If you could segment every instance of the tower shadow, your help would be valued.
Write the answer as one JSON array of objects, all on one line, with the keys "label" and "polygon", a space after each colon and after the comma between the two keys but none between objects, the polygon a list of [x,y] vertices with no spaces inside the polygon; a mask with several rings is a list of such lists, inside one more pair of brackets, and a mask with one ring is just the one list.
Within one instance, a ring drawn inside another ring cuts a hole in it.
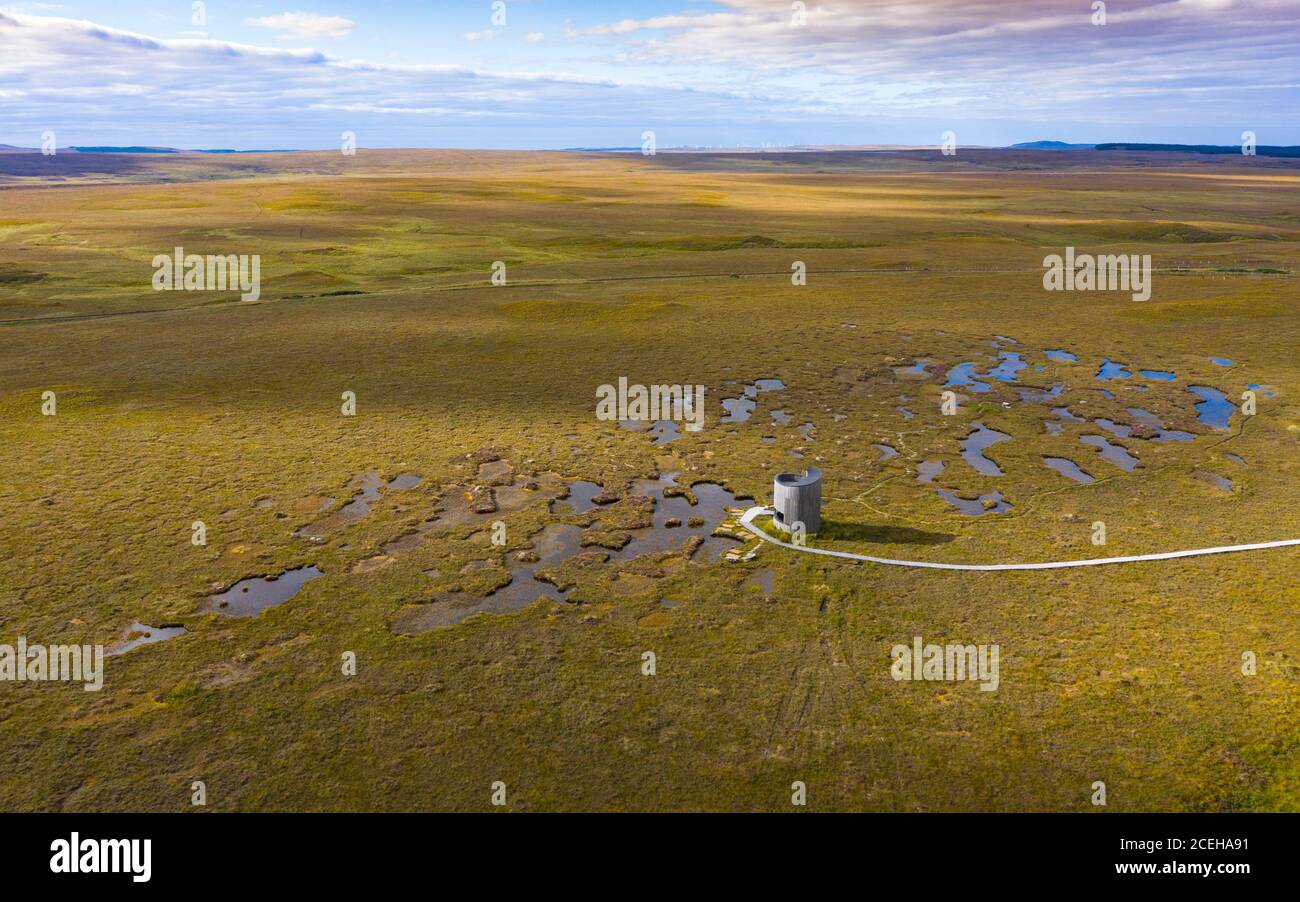
[{"label": "tower shadow", "polygon": [[889,544],[941,545],[952,541],[955,537],[951,534],[929,531],[908,527],[854,523],[832,520],[824,518],[816,535],[818,539],[826,539]]}]

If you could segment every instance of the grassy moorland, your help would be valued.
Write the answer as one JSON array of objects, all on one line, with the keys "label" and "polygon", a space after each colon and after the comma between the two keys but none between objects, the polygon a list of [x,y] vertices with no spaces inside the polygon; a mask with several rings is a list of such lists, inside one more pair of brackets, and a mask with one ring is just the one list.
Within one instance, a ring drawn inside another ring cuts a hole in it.
[{"label": "grassy moorland", "polygon": [[[552,573],[569,597],[427,630],[403,628],[458,597],[488,595],[547,524],[566,520],[614,545],[643,516],[632,481],[670,472],[766,500],[772,473],[815,463],[826,472],[825,544],[890,557],[987,562],[1103,556],[1300,537],[1300,168],[1286,161],[1117,154],[609,155],[362,151],[353,159],[330,153],[151,158],[0,156],[0,642],[120,643],[132,623],[184,625],[188,633],[109,658],[103,692],[60,683],[0,683],[0,810],[190,810],[190,782],[207,782],[209,810],[488,810],[491,782],[506,782],[510,810],[788,810],[791,781],[805,781],[811,810],[1090,810],[1091,783],[1106,781],[1109,810],[1295,810],[1300,807],[1300,597],[1295,550],[1046,573],[951,573],[874,568],[762,547],[750,562],[713,562],[679,551],[615,561],[588,547]],[[707,427],[667,445],[594,417],[595,388],[623,376],[634,382],[708,385]],[[1046,293],[1041,259],[1070,245],[1089,253],[1150,253],[1156,270],[1152,300],[1135,304],[1126,293]],[[928,641],[1000,644],[1001,687],[891,680],[889,648],[918,634]],[[178,246],[199,254],[261,254],[263,297],[150,289],[151,259]],[[208,611],[207,596],[242,580],[308,564],[324,571],[288,601],[247,619]],[[1249,384],[1262,384],[1257,415],[1216,431],[1198,420],[1187,385],[1215,386],[1235,402]],[[945,374],[965,361],[986,373],[1009,351],[1028,366],[940,415]],[[339,513],[367,472],[420,475],[416,488],[385,490],[360,520]],[[981,475],[961,459],[959,443],[977,422],[1013,437],[986,451],[1006,475]],[[721,423],[721,403],[758,378],[781,378],[786,389],[760,395],[749,423]],[[1196,438],[1169,442],[1112,434],[1095,421],[1134,425],[1133,406]],[[612,502],[583,513],[554,497],[576,478],[601,484]],[[963,516],[934,487],[968,498],[1000,491],[1008,512]],[[1099,434],[1140,458],[1131,474],[1101,460],[1079,437]],[[1044,455],[1070,459],[1097,479],[1081,486],[1043,466]],[[1097,381],[1102,357],[1124,364],[1132,378]],[[1060,385],[1048,402],[1024,402],[1019,389]],[[921,461],[945,463],[931,486],[916,482]],[[488,540],[494,519],[509,527],[504,550]],[[507,264],[508,285],[488,284],[493,261]],[[808,286],[791,286],[792,262],[807,263]],[[356,392],[357,416],[340,415],[342,392]],[[1104,549],[1088,541],[1096,520],[1108,525]],[[193,521],[207,524],[207,546],[190,544]],[[641,675],[642,652],[656,652],[657,676]],[[44,391],[56,392],[57,416],[41,415]],[[1141,378],[1138,369],[1175,372],[1174,382]],[[1256,653],[1258,673],[1241,674],[1244,651]],[[470,511],[492,489],[497,512]]]}]

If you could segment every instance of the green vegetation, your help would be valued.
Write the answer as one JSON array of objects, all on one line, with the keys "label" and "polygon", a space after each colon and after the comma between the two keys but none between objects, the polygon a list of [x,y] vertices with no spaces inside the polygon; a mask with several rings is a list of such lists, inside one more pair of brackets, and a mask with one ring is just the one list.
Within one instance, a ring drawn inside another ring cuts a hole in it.
[{"label": "green vegetation", "polygon": [[[590,547],[555,571],[569,598],[408,635],[392,624],[447,592],[485,593],[549,522],[586,522],[547,494],[563,480],[590,479],[616,498],[591,536],[612,542],[645,512],[626,500],[633,480],[673,471],[767,501],[772,474],[814,463],[825,471],[825,527],[817,542],[879,556],[977,562],[1095,556],[1089,526],[1105,520],[1113,556],[1300,536],[1300,310],[1296,303],[1300,176],[1289,162],[1220,158],[1137,166],[1125,155],[1072,154],[1059,173],[999,166],[978,154],[933,164],[879,155],[796,159],[435,152],[144,158],[53,183],[13,176],[0,209],[0,641],[117,643],[133,622],[185,625],[187,634],[109,658],[103,692],[71,684],[0,684],[0,810],[189,810],[190,781],[206,781],[210,810],[487,810],[491,782],[506,781],[513,810],[787,810],[791,780],[807,782],[811,810],[1090,810],[1091,782],[1106,780],[1110,810],[1300,809],[1300,595],[1294,550],[1048,573],[953,573],[876,568],[761,546],[753,561],[710,563],[679,554],[619,563]],[[593,417],[596,386],[622,377],[641,383],[707,384],[707,427],[667,445]],[[897,375],[916,360],[987,365],[995,335],[1012,336],[1029,362],[1022,383],[1069,386],[1049,404],[1027,404],[1005,383],[940,416],[941,375]],[[1151,253],[1156,269],[1153,298],[1043,292],[1041,259],[1068,244],[1097,253]],[[919,634],[927,641],[1000,644],[1001,688],[891,680],[889,647]],[[188,252],[262,255],[262,298],[150,290],[151,259],[179,245]],[[1046,433],[1052,405],[1121,422],[1139,405],[1196,442],[1130,442],[1143,467],[1126,476],[1077,440],[1093,426]],[[325,572],[288,601],[248,620],[200,611],[208,595],[240,580],[312,563]],[[1198,424],[1187,384],[1218,386],[1235,402],[1250,382],[1277,387],[1247,424],[1213,435]],[[311,540],[295,533],[338,512],[367,470],[424,477],[416,489],[383,492],[366,517]],[[947,463],[934,483],[969,497],[998,489],[1014,506],[1007,514],[964,517],[915,479],[920,460]],[[1007,475],[978,476],[957,449],[975,420],[1015,437],[988,450]],[[1093,377],[1100,357],[1179,374],[1173,385],[1126,379],[1107,400]],[[788,388],[760,394],[750,423],[720,424],[720,403],[757,378],[781,378]],[[439,510],[466,512],[494,484],[500,511],[412,539]],[[1042,455],[1070,457],[1099,479],[1078,486],[1042,465]],[[1207,468],[1234,480],[1226,493],[1193,475]],[[771,597],[749,584],[760,570],[776,575]],[[492,518],[508,525],[505,549],[490,544]],[[808,264],[808,286],[791,287],[793,261]],[[1075,351],[1075,364],[1046,360],[1048,347]],[[207,524],[207,547],[190,545],[193,521]],[[488,285],[496,260],[507,264],[507,286]],[[58,415],[41,416],[43,391],[56,392]],[[356,392],[357,416],[339,414],[344,391]],[[1241,675],[1242,652],[1258,655],[1258,675]],[[657,676],[640,674],[645,650],[657,654]],[[340,672],[346,651],[356,652],[357,675]],[[875,442],[900,451],[883,463]]]}]

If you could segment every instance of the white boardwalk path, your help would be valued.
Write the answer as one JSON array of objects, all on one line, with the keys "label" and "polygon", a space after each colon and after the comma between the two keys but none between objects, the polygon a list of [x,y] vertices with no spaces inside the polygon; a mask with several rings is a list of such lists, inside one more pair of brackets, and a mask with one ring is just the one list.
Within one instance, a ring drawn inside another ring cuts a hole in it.
[{"label": "white boardwalk path", "polygon": [[772,514],[771,508],[756,506],[747,510],[740,519],[741,525],[750,532],[768,542],[797,551],[885,565],[919,568],[970,571],[1044,570],[1150,561],[1258,550],[1300,545],[1300,539],[1295,539],[1128,556],[1049,562],[994,564],[958,564],[892,559],[796,545],[772,537],[753,524],[755,517]]}]

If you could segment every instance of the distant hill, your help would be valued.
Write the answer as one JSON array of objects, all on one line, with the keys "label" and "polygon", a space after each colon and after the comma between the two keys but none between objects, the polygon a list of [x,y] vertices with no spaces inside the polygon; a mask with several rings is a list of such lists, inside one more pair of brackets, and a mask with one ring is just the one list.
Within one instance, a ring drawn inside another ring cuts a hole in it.
[{"label": "distant hill", "polygon": [[[1242,149],[1240,145],[1193,145],[1171,144],[1121,143],[1105,143],[1096,145],[1098,151],[1127,151],[1193,153],[1225,155],[1241,155]],[[1272,146],[1258,145],[1256,149],[1256,155],[1271,157],[1300,157],[1300,146]]]},{"label": "distant hill", "polygon": [[1042,140],[1011,145],[1009,149],[1024,150],[1042,150],[1057,151],[1080,150],[1092,150],[1098,145],[1069,143],[1051,140]]},{"label": "distant hill", "polygon": [[125,147],[103,146],[73,146],[69,149],[79,153],[149,153],[170,154],[179,152],[176,148],[162,147],[130,146]]},{"label": "distant hill", "polygon": [[[249,150],[245,151],[229,149],[197,149],[189,150],[167,147],[135,146],[70,146],[57,148],[57,153],[134,154],[232,154],[255,153],[288,153],[294,151],[284,150]],[[39,148],[0,144],[0,153],[40,153]]]},{"label": "distant hill", "polygon": [[[1171,153],[1221,155],[1241,155],[1241,145],[1205,145],[1114,142],[1096,144],[1072,143],[1054,140],[1040,140],[1014,144],[1006,147],[986,149],[998,151],[1044,151],[1049,152],[1092,151],[1162,152]],[[828,146],[796,145],[782,148],[718,148],[686,147],[658,148],[661,153],[687,154],[742,153],[767,154],[857,152],[897,153],[933,150],[929,146],[877,145],[849,146]],[[140,155],[183,155],[187,154],[228,155],[263,153],[292,153],[296,151],[285,149],[243,150],[223,149],[186,149],[156,146],[106,146],[59,146],[57,153]],[[1278,146],[1258,145],[1255,152],[1259,157],[1300,158],[1300,146]],[[621,153],[640,152],[642,148],[634,146],[578,147],[563,148],[568,152],[593,153]],[[40,153],[40,149],[0,143],[0,154],[19,154]],[[971,146],[965,149],[984,149]]]}]

